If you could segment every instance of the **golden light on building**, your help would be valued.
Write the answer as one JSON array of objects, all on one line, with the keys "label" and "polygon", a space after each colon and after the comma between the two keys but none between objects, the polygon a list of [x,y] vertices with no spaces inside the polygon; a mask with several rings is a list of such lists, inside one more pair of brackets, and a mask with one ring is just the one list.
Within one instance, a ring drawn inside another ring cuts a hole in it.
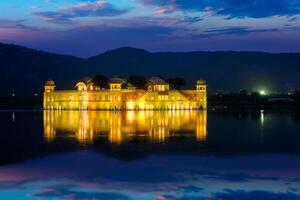
[{"label": "golden light on building", "polygon": [[207,107],[207,87],[206,82],[202,80],[198,80],[194,90],[171,90],[169,84],[160,78],[156,77],[152,77],[146,84],[146,90],[142,89],[137,89],[130,84],[125,90],[122,86],[125,82],[124,80],[116,77],[109,80],[109,89],[101,89],[92,79],[87,77],[82,79],[75,84],[76,90],[55,90],[56,85],[54,81],[50,80],[47,81],[44,86],[44,95],[43,106],[45,110],[176,110],[201,109],[205,110]]},{"label": "golden light on building", "polygon": [[52,141],[61,133],[62,135],[67,134],[74,137],[78,142],[84,144],[92,142],[97,137],[106,138],[110,143],[119,144],[135,137],[143,137],[153,142],[163,142],[171,137],[175,137],[178,132],[182,132],[182,134],[194,132],[196,139],[201,142],[205,141],[207,137],[207,115],[206,111],[177,110],[161,111],[154,111],[150,110],[140,111],[113,112],[109,111],[81,111],[71,110],[67,111],[51,110],[44,110],[44,137],[46,141]]}]

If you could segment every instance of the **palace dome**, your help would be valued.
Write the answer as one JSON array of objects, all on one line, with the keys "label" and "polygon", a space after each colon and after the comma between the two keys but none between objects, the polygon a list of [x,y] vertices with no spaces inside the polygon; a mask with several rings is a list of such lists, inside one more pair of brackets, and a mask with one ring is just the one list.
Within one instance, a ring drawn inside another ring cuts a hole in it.
[{"label": "palace dome", "polygon": [[110,83],[118,83],[122,84],[125,83],[125,80],[121,78],[117,77],[114,77],[110,79],[109,82]]},{"label": "palace dome", "polygon": [[205,85],[206,83],[206,81],[204,80],[197,80],[197,84],[200,85]]},{"label": "palace dome", "polygon": [[47,86],[55,86],[55,82],[52,80],[50,79],[46,81],[45,84]]},{"label": "palace dome", "polygon": [[88,84],[94,80],[90,77],[85,77],[81,79],[77,82],[84,82],[82,83]]},{"label": "palace dome", "polygon": [[162,79],[159,77],[152,77],[149,79],[149,83],[150,81],[152,84],[156,84],[165,85],[169,83],[167,83]]}]

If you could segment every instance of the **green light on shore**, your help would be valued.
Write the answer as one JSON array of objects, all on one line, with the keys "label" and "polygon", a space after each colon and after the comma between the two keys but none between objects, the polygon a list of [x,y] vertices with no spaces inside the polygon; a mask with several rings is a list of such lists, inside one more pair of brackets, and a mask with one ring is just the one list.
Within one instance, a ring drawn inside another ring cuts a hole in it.
[{"label": "green light on shore", "polygon": [[265,96],[266,95],[266,91],[264,90],[260,90],[259,93],[260,95]]}]

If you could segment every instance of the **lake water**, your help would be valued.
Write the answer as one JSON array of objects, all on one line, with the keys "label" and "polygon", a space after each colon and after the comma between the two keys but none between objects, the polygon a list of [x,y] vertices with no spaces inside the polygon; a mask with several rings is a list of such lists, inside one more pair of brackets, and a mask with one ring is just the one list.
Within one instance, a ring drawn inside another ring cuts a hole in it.
[{"label": "lake water", "polygon": [[19,112],[1,111],[0,116],[1,133],[0,142],[0,199],[72,199],[135,200],[183,200],[187,199],[222,200],[295,200],[300,199],[300,113],[294,112],[283,112],[279,113],[258,111],[249,113],[219,113],[199,111],[170,111],[160,112],[156,111],[134,112],[75,111]]}]

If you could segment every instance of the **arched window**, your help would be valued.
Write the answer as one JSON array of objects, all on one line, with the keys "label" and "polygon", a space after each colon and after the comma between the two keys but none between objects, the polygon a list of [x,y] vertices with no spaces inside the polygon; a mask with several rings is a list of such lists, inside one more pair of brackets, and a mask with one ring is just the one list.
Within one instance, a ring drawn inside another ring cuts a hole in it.
[{"label": "arched window", "polygon": [[87,89],[87,87],[85,83],[81,82],[77,83],[75,87],[76,87],[78,91],[86,91]]}]

